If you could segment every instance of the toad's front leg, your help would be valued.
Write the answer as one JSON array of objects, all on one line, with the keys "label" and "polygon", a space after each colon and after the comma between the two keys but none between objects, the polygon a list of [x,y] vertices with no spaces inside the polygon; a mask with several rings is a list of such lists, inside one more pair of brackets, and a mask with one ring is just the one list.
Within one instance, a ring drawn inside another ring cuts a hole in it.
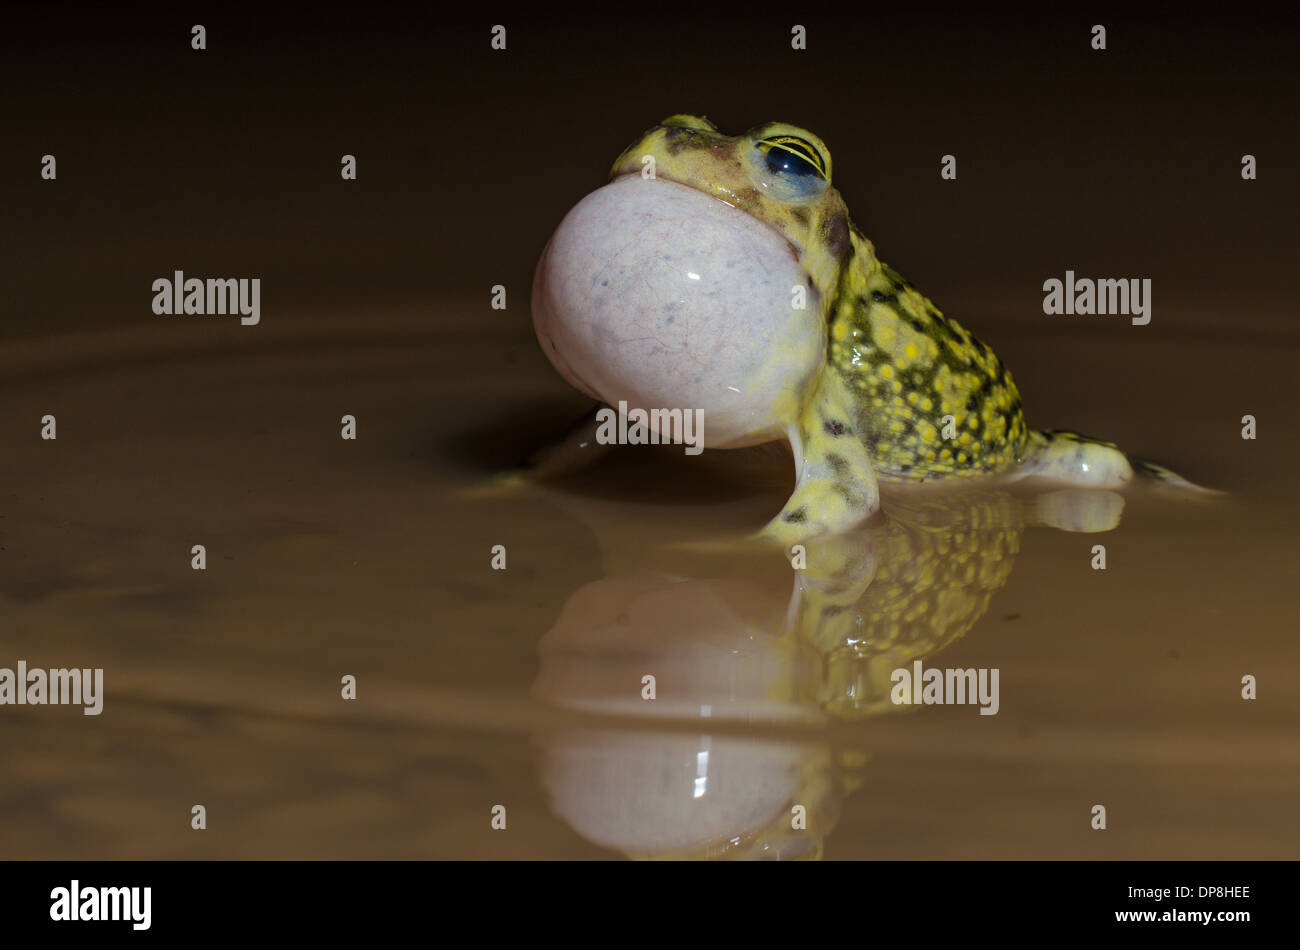
[{"label": "toad's front leg", "polygon": [[797,422],[788,428],[796,466],[796,487],[783,509],[761,532],[761,537],[775,541],[785,546],[805,539],[848,530],[863,522],[878,510],[880,502],[876,473],[863,441],[854,428],[854,414],[849,411],[851,400],[840,377],[829,371],[822,375],[816,394],[808,402]]}]

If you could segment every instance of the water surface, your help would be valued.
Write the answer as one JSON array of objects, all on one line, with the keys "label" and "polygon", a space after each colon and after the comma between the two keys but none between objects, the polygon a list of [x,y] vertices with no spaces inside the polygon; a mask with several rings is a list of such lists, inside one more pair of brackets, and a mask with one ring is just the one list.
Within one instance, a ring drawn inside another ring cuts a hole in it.
[{"label": "water surface", "polygon": [[[810,551],[810,569],[798,575],[781,553],[734,544],[777,511],[792,481],[789,460],[766,448],[688,457],[678,450],[623,447],[585,472],[542,486],[498,490],[490,481],[585,408],[548,367],[517,315],[483,317],[481,302],[451,299],[430,310],[281,316],[253,329],[199,319],[17,338],[0,355],[0,665],[104,667],[104,715],[53,706],[0,709],[0,855],[21,858],[602,858],[618,856],[896,858],[1294,858],[1300,831],[1300,722],[1294,422],[1281,416],[1297,350],[1267,333],[1104,336],[983,327],[1018,374],[1031,422],[1101,435],[1231,494],[1207,504],[1147,491],[1049,498],[991,490],[887,497],[888,518]],[[1000,670],[999,713],[981,717],[975,705],[899,707],[889,701],[889,671],[919,659],[927,666]],[[1239,415],[1260,414],[1260,439],[1241,440]],[[44,414],[57,415],[58,441],[38,438]],[[1242,675],[1258,676],[1259,699],[1240,699]],[[208,808],[208,830],[189,829],[194,803]],[[207,546],[207,571],[190,570],[192,545]],[[343,414],[357,417],[357,441],[339,439]],[[1094,804],[1108,808],[1107,831],[1089,828]],[[339,698],[344,674],[357,676],[358,699]],[[804,805],[808,829],[790,829],[791,806]],[[507,830],[490,828],[492,806],[506,805]],[[1107,546],[1107,570],[1090,568],[1096,543]],[[507,570],[489,567],[496,544],[507,547]],[[656,700],[641,698],[645,674],[656,676]]]}]

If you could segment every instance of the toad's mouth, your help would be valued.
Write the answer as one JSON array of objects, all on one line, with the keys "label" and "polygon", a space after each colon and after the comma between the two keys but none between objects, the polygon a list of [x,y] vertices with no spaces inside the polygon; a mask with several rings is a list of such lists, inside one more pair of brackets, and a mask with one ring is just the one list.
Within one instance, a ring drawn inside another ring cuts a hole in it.
[{"label": "toad's mouth", "polygon": [[[794,241],[770,224],[749,212],[740,198],[726,189],[718,188],[708,190],[656,170],[655,177],[643,179],[647,181],[666,182],[690,189],[694,192],[714,199],[722,205],[747,216],[751,220],[774,234],[784,243],[795,262],[802,262],[802,248]],[[625,180],[643,178],[637,171],[612,176],[611,183]]]}]

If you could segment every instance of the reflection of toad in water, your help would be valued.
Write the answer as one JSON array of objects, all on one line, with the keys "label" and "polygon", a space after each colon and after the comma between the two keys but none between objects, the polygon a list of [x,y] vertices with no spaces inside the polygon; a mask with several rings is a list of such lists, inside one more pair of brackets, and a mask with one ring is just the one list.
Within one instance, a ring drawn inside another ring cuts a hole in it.
[{"label": "reflection of toad in water", "polygon": [[844,796],[860,785],[865,752],[827,733],[830,723],[895,711],[889,696],[891,670],[937,652],[970,629],[987,609],[992,593],[1007,582],[1024,526],[1049,525],[1072,531],[1105,531],[1117,525],[1123,499],[1113,493],[1072,491],[1025,497],[998,492],[900,498],[883,521],[859,532],[809,542],[789,596],[790,565],[769,549],[702,556],[683,552],[640,552],[627,570],[578,589],[540,644],[541,668],[533,693],[559,707],[634,720],[611,728],[572,729],[538,735],[541,777],[557,813],[587,840],[639,858],[819,858]]}]

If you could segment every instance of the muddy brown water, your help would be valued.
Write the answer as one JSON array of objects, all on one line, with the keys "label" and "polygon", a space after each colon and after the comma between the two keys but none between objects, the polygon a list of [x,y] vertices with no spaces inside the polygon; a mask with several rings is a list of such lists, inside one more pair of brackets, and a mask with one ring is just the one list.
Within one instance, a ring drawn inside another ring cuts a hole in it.
[{"label": "muddy brown water", "polygon": [[[422,310],[282,316],[251,329],[209,318],[16,338],[1,353],[0,666],[103,667],[104,714],[86,718],[77,707],[0,707],[0,855],[19,858],[605,858],[617,856],[895,858],[1289,858],[1300,843],[1300,718],[1294,420],[1283,414],[1294,375],[1294,337],[1188,331],[1163,337],[1004,326],[987,333],[1019,376],[1031,422],[1100,434],[1230,494],[1206,503],[1135,489],[1119,499],[1069,499],[1049,517],[1033,498],[996,492],[886,499],[893,516],[814,556],[826,572],[797,577],[781,554],[731,543],[777,511],[792,478],[788,459],[766,448],[690,457],[673,448],[622,447],[586,471],[544,486],[500,487],[491,480],[586,406],[545,363],[521,317],[489,314],[477,297]],[[888,671],[920,658],[927,667],[999,669],[1000,710],[990,717],[971,704],[898,708],[888,701]],[[1100,512],[1115,529],[1087,534],[1042,523]],[[1240,415],[1259,415],[1259,439],[1240,438]],[[341,415],[357,417],[358,439],[340,439]],[[56,415],[57,441],[40,439],[40,418]],[[192,805],[206,806],[208,829],[190,830]],[[206,545],[207,570],[190,569],[192,545]],[[1244,675],[1258,677],[1258,699],[1240,698]],[[342,676],[357,677],[357,699],[340,698]],[[1096,804],[1107,808],[1106,831],[1089,827]],[[1097,543],[1106,545],[1107,570],[1090,567]],[[490,568],[496,544],[507,550],[505,571]],[[505,806],[506,830],[490,826],[495,805]],[[807,829],[790,828],[793,807],[803,806]],[[655,676],[656,699],[642,698],[644,675]]]}]

